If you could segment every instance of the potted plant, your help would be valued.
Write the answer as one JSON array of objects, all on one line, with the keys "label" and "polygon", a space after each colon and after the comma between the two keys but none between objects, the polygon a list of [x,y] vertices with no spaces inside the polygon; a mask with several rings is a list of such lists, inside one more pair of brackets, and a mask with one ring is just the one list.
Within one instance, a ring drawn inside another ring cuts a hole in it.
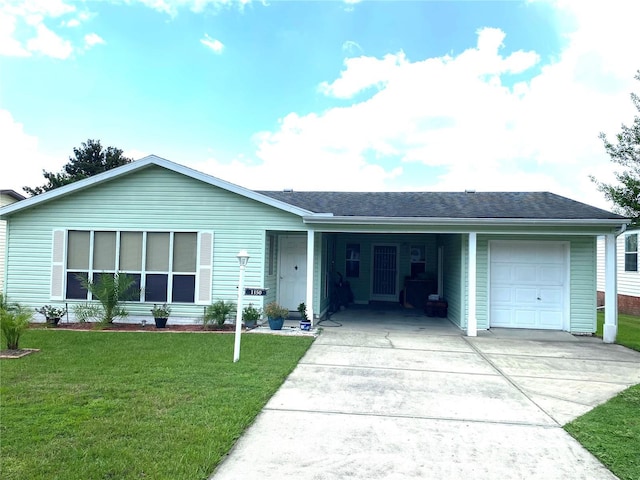
[{"label": "potted plant", "polygon": [[223,300],[218,300],[218,301],[206,307],[203,319],[203,325],[205,329],[210,328],[222,329],[228,316],[235,312],[236,307],[234,303],[230,301],[226,302]]},{"label": "potted plant", "polygon": [[256,325],[258,320],[260,319],[261,313],[260,309],[254,307],[252,303],[244,308],[242,314],[242,318],[244,322],[246,328],[254,328]]},{"label": "potted plant", "polygon": [[49,326],[57,326],[60,320],[67,312],[66,308],[60,307],[56,307],[52,305],[46,305],[41,308],[34,309],[39,313],[45,316],[46,322]]},{"label": "potted plant", "polygon": [[154,304],[151,312],[155,320],[156,328],[165,328],[168,320],[168,318],[171,312],[171,307],[165,303],[161,305]]},{"label": "potted plant", "polygon": [[269,325],[272,330],[278,330],[282,329],[285,320],[289,314],[289,310],[281,306],[275,302],[271,302],[265,306],[264,312],[268,319]]},{"label": "potted plant", "polygon": [[308,317],[307,314],[306,309],[306,305],[304,302],[299,304],[297,311],[300,313],[301,317],[299,324],[300,329],[304,331],[309,331],[311,327],[311,322]]}]

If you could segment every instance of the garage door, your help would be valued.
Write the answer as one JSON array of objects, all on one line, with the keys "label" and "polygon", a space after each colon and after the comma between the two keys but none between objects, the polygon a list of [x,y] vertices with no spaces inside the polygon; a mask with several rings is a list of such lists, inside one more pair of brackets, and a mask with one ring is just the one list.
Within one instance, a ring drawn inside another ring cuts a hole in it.
[{"label": "garage door", "polygon": [[544,329],[564,329],[565,303],[568,299],[566,280],[566,251],[565,244],[558,242],[490,242],[490,326],[495,327]]}]

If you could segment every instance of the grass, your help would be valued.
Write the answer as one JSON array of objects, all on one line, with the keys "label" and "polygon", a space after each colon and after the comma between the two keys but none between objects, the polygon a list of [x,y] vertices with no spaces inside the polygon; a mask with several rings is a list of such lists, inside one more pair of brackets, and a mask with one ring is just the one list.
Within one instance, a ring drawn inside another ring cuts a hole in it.
[{"label": "grass", "polygon": [[566,425],[565,430],[575,438],[588,450],[595,456],[621,480],[640,480],[640,414],[640,384],[629,388],[607,402]]},{"label": "grass", "polygon": [[[564,426],[565,430],[575,438],[588,450],[594,455],[621,480],[640,480],[640,384],[631,387],[577,419]],[[618,332],[616,342],[627,347],[640,351],[640,317],[619,314]],[[599,312],[597,335],[602,336],[603,313]]]},{"label": "grass", "polygon": [[[638,351],[640,351],[640,317],[622,314],[618,314],[618,329],[616,343]],[[604,319],[604,312],[599,311],[597,315],[597,328],[596,335],[602,338]]]},{"label": "grass", "polygon": [[272,335],[243,335],[240,362],[232,363],[234,335],[186,333],[77,332],[48,330],[28,330],[21,341],[21,348],[38,348],[42,350],[18,360],[1,360],[0,407],[0,477],[4,479],[206,479],[292,370],[314,340],[309,337],[288,337]]}]

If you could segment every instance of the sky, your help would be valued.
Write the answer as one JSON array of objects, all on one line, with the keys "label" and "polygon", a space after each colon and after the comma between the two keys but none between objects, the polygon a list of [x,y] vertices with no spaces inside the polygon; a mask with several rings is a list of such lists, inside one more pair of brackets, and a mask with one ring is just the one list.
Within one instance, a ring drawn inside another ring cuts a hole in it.
[{"label": "sky", "polygon": [[251,189],[277,190],[400,191],[549,191],[608,210],[612,209],[589,176],[611,183],[615,167],[597,135],[602,131],[614,140],[622,124],[631,125],[636,112],[629,95],[640,92],[640,83],[633,78],[640,65],[640,2],[630,0],[588,1],[447,1],[319,0],[315,1],[187,0],[0,0],[0,188],[24,193],[22,187],[44,185],[43,171],[59,172],[82,142],[92,139],[120,149],[134,160],[152,154]]}]

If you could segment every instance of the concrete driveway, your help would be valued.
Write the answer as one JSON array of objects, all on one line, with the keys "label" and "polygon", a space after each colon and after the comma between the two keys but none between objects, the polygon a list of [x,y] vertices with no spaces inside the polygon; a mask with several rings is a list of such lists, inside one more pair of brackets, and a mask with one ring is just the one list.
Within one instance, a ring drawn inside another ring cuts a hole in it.
[{"label": "concrete driveway", "polygon": [[369,316],[354,316],[348,311],[333,316],[342,326],[327,321],[313,346],[213,475],[214,480],[245,479],[546,479],[610,479],[617,478],[560,427],[640,380],[640,353],[615,345],[605,345],[598,339],[558,332],[494,329],[469,339],[446,320],[395,312],[372,312]]}]

